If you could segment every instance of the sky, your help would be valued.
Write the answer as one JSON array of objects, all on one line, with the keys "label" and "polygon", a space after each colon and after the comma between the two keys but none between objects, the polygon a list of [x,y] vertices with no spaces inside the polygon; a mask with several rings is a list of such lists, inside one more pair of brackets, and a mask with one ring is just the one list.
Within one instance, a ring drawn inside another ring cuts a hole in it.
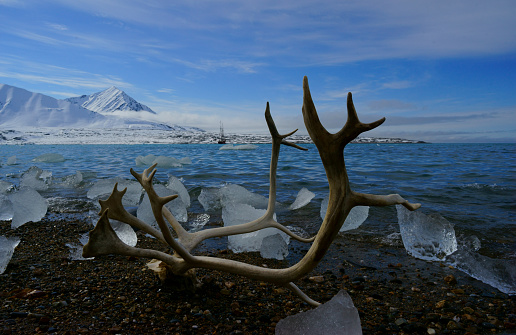
[{"label": "sky", "polygon": [[361,136],[396,137],[433,142],[516,142],[516,0],[465,1],[371,0],[348,1],[344,0],[263,0],[257,1],[235,0],[170,1],[148,0],[0,0],[0,82],[60,99],[94,93],[115,86],[155,111],[157,121],[218,131],[221,121],[227,133],[267,133],[264,113],[267,101],[280,133],[287,133],[297,128],[301,134],[306,134],[301,112],[303,76],[307,76],[314,102],[323,124],[331,132],[339,131],[346,121],[346,95],[351,92],[360,119],[367,123],[386,116],[385,124]]}]

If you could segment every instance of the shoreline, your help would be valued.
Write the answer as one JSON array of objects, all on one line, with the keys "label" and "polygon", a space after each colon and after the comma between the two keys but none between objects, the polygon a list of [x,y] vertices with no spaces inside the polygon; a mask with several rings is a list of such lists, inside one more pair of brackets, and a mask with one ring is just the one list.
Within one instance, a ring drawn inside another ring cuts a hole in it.
[{"label": "shoreline", "polygon": [[[82,220],[52,220],[46,217],[37,223],[30,222],[12,231],[9,222],[0,221],[0,235],[22,238],[5,272],[0,277],[0,294],[2,301],[0,312],[0,328],[3,334],[31,334],[35,333],[78,334],[84,333],[99,334],[151,334],[155,333],[176,334],[273,334],[276,323],[287,316],[312,309],[281,287],[215,271],[197,270],[198,276],[204,284],[197,292],[176,291],[161,284],[155,275],[145,268],[148,260],[114,255],[83,261],[72,261],[69,257],[69,248],[64,244],[73,242],[82,234],[92,229],[92,225]],[[403,248],[380,245],[372,246],[364,242],[346,239],[344,235],[337,238],[320,264],[307,276],[297,281],[297,285],[312,298],[324,304],[342,289],[349,293],[359,313],[364,334],[430,334],[508,334],[516,332],[516,299],[474,279],[456,269],[433,262],[427,262],[410,257]],[[291,256],[283,261],[261,259],[257,253],[235,254],[227,250],[200,250],[203,255],[234,259],[268,267],[287,267],[305,252],[306,246],[290,245]],[[166,247],[138,231],[138,247],[166,251]]]},{"label": "shoreline", "polygon": [[[216,144],[219,139],[219,133],[180,131],[155,129],[108,128],[104,129],[86,128],[79,129],[43,128],[36,129],[4,130],[0,129],[0,145],[59,145],[63,144],[72,145],[105,144],[119,145],[124,144]],[[230,133],[225,135],[226,144],[271,144],[271,134],[235,134]],[[350,143],[377,144],[427,144],[428,142],[398,138],[358,137]],[[309,135],[299,135],[295,134],[289,137],[289,142],[300,144],[309,144],[313,143]]]}]

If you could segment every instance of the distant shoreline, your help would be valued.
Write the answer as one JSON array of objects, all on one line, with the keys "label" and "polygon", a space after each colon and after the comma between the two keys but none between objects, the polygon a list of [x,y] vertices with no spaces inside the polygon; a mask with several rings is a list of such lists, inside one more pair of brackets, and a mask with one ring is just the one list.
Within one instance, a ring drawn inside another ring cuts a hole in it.
[{"label": "distant shoreline", "polygon": [[[73,145],[102,144],[217,144],[219,134],[206,132],[174,131],[159,129],[142,129],[120,128],[93,129],[89,128],[74,129],[52,128],[33,128],[20,130],[0,130],[0,145],[51,145],[66,144]],[[270,134],[226,134],[226,144],[265,144],[271,143]],[[371,144],[419,144],[428,142],[398,138],[388,138],[360,137],[352,141],[352,143]],[[309,135],[292,135],[288,141],[301,144],[313,143]]]}]

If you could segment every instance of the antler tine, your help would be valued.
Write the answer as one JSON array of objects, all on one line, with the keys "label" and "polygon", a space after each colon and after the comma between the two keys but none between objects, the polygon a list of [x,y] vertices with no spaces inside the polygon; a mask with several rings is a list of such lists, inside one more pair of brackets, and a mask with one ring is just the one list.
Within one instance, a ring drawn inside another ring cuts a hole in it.
[{"label": "antler tine", "polygon": [[266,123],[267,123],[270,133],[273,139],[273,141],[276,140],[280,140],[280,143],[289,146],[305,151],[309,149],[307,149],[285,140],[284,139],[292,135],[298,131],[298,129],[295,129],[295,130],[283,135],[279,134],[277,128],[270,112],[270,109],[269,102],[267,102],[265,114]]},{"label": "antler tine", "polygon": [[99,215],[102,215],[109,208],[108,218],[120,221],[128,224],[135,228],[142,230],[151,235],[155,237],[164,243],[166,242],[162,234],[156,229],[150,226],[144,222],[127,212],[122,203],[122,197],[127,192],[127,188],[121,191],[117,190],[118,183],[115,183],[113,190],[109,197],[105,200],[99,199],[99,201],[101,208]]},{"label": "antler tine", "polygon": [[321,123],[311,96],[307,76],[304,76],[303,83],[303,101],[302,112],[306,128],[310,136],[316,145],[316,146],[323,145],[328,142],[331,135],[324,127]]},{"label": "antler tine", "polygon": [[346,144],[352,141],[359,135],[364,132],[371,130],[379,126],[385,121],[385,117],[371,123],[363,123],[359,120],[353,101],[351,92],[348,92],[347,100],[347,104],[348,118],[346,123],[343,127],[337,134],[338,138]]}]

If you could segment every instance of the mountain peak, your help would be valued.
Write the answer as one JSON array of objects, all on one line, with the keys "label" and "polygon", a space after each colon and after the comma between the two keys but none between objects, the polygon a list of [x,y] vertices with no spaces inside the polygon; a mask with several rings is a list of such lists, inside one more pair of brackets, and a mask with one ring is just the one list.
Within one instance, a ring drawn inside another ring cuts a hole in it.
[{"label": "mountain peak", "polygon": [[126,112],[148,112],[152,114],[156,114],[153,110],[132,98],[123,91],[114,86],[112,86],[103,91],[84,96],[66,99],[73,103],[78,104],[83,107],[101,114],[107,115],[108,114],[120,114]]}]

